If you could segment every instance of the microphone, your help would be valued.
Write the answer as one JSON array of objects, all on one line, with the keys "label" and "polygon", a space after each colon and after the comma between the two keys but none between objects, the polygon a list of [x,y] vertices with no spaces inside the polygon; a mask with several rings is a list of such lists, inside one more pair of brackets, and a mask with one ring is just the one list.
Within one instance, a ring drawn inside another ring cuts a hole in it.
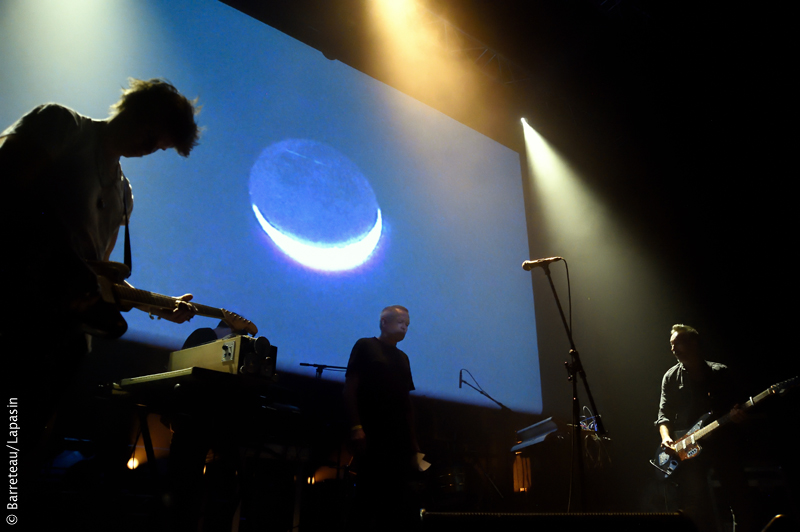
[{"label": "microphone", "polygon": [[556,256],[555,257],[544,258],[536,260],[525,261],[522,263],[522,267],[525,271],[529,271],[536,267],[540,266],[544,266],[557,261],[564,260],[563,257]]},{"label": "microphone", "polygon": [[462,377],[463,369],[459,371],[459,389],[463,388],[462,387],[462,381],[463,381]]}]

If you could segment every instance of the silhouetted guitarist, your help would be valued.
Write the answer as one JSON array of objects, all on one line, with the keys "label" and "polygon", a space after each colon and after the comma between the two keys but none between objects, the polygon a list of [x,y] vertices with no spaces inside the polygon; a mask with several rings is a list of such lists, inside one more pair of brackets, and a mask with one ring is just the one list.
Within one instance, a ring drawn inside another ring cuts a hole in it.
[{"label": "silhouetted guitarist", "polygon": [[[0,134],[0,227],[4,259],[4,298],[0,335],[14,384],[9,395],[20,396],[25,411],[27,444],[37,441],[59,398],[89,347],[83,324],[88,313],[101,323],[105,317],[98,305],[102,299],[96,274],[87,261],[108,261],[120,228],[132,211],[133,201],[130,184],[120,168],[120,157],[141,157],[170,147],[187,157],[199,138],[194,105],[166,81],[131,79],[120,100],[112,106],[112,116],[97,121],[56,103],[37,106]],[[173,309],[142,309],[175,322],[183,322],[195,315],[190,293],[177,298]],[[20,336],[30,339],[22,344]]]}]

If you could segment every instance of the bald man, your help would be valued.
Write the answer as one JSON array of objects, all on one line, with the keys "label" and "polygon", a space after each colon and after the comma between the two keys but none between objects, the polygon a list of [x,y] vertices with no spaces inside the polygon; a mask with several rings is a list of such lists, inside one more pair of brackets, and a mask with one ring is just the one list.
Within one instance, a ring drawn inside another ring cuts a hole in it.
[{"label": "bald man", "polygon": [[344,394],[357,468],[356,510],[351,525],[358,530],[412,530],[418,521],[417,514],[409,484],[417,464],[416,457],[419,451],[414,424],[414,414],[409,392],[415,390],[408,356],[396,346],[405,338],[410,322],[408,309],[397,304],[383,309],[380,315],[380,336],[358,340],[352,350],[348,364]]}]

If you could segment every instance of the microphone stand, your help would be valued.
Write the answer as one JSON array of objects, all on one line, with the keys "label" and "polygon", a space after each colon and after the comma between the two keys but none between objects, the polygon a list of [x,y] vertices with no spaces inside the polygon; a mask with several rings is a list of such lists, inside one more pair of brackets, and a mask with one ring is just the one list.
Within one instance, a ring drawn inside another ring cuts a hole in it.
[{"label": "microphone stand", "polygon": [[[465,384],[487,398],[491,401],[500,406],[502,412],[513,413],[511,409],[506,406],[492,397],[484,391],[464,380],[460,378],[460,384]],[[496,484],[492,479],[487,472],[483,471],[477,464],[475,466],[485,477],[494,489],[501,499],[506,499]]]},{"label": "microphone stand", "polygon": [[507,412],[514,412],[503,404],[492,397],[484,391],[474,386],[468,382],[462,379],[462,383],[467,385],[493,402],[499,406],[500,406],[501,410]]},{"label": "microphone stand", "polygon": [[300,366],[305,366],[312,367],[316,368],[316,373],[315,377],[320,380],[323,372],[326,368],[332,371],[346,371],[348,367],[319,364],[305,363],[299,363]]},{"label": "microphone stand", "polygon": [[[596,407],[579,354],[575,346],[571,330],[566,319],[550,273],[549,265],[543,263],[542,267],[546,275],[556,302],[559,313],[570,344],[570,350],[571,362],[564,362],[568,375],[568,379],[572,384],[572,425],[573,465],[577,462],[579,486],[578,484],[580,506],[579,511],[583,511],[585,506],[583,453],[581,451],[581,428],[579,420],[580,414],[580,406],[578,398],[578,388],[576,374],[581,377],[591,408],[597,419],[597,432],[603,436],[607,433],[600,415]],[[574,479],[573,474],[570,485]],[[570,503],[572,497],[570,492]]]}]

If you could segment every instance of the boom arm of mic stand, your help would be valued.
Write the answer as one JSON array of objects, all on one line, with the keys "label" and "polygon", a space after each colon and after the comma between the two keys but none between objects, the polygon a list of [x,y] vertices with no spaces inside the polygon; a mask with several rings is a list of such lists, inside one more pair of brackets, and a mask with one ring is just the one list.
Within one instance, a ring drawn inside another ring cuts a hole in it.
[{"label": "boom arm of mic stand", "polygon": [[496,404],[501,407],[501,410],[509,412],[513,412],[513,411],[500,402],[496,400],[484,391],[474,386],[468,382],[464,380],[462,383],[477,391],[477,392],[486,397],[490,400]]},{"label": "boom arm of mic stand", "polygon": [[347,367],[341,366],[337,366],[321,364],[303,363],[299,363],[300,366],[304,366],[316,368],[316,378],[321,379],[323,371],[326,369],[329,369],[333,371],[346,371]]}]

